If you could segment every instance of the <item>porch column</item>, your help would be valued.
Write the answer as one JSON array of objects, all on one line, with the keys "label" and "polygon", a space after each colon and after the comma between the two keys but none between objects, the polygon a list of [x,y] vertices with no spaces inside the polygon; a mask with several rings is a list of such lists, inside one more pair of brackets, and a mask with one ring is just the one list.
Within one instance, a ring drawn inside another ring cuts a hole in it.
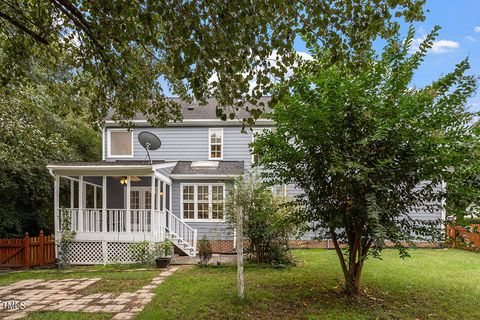
[{"label": "porch column", "polygon": [[74,185],[75,181],[74,180],[70,180],[70,208],[74,208],[75,207],[74,200]]},{"label": "porch column", "polygon": [[60,177],[57,175],[55,175],[54,180],[54,222],[55,238],[59,240],[58,236],[60,229],[60,224],[59,203],[59,195],[60,181]]},{"label": "porch column", "polygon": [[83,195],[84,189],[83,176],[79,176],[79,180],[78,201],[78,230],[79,232],[83,232],[83,213],[84,197],[84,193]]},{"label": "porch column", "polygon": [[[156,178],[154,174],[151,177],[151,191],[150,189],[151,195],[151,199],[150,209],[151,207],[150,214],[150,231],[148,231],[153,233],[156,230],[153,228],[157,228],[155,224],[154,225],[154,220],[156,217],[154,216],[155,208],[155,199],[156,201],[155,188]],[[146,220],[145,223],[146,225]]]},{"label": "porch column", "polygon": [[107,232],[107,178],[106,176],[102,176],[102,228],[102,232]]},{"label": "porch column", "polygon": [[161,190],[161,181],[162,180],[158,179],[157,184],[157,191],[156,196],[157,206],[157,210],[160,211],[161,198],[160,194]]},{"label": "porch column", "polygon": [[93,186],[94,190],[94,209],[97,209],[97,186],[95,185]]},{"label": "porch column", "polygon": [[127,176],[126,199],[126,225],[126,232],[130,232],[131,230],[131,211],[130,213],[131,205],[130,201],[131,199],[131,176]]}]

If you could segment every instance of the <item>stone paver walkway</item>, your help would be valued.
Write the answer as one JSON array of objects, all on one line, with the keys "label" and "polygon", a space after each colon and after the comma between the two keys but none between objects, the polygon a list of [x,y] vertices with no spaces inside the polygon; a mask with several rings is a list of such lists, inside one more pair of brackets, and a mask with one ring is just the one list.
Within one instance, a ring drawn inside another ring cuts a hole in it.
[{"label": "stone paver walkway", "polygon": [[[152,280],[151,283],[132,293],[127,292],[118,294],[110,293],[98,293],[85,295],[78,292],[101,279],[102,278],[89,278],[54,280],[23,280],[7,286],[0,286],[0,319],[10,320],[24,318],[29,312],[40,311],[64,311],[87,312],[103,312],[112,313],[113,319],[117,320],[126,319],[131,319],[145,307],[152,299],[154,295],[153,291],[163,280],[181,267],[176,266],[165,270]],[[21,308],[19,303],[23,303],[25,308]]]}]

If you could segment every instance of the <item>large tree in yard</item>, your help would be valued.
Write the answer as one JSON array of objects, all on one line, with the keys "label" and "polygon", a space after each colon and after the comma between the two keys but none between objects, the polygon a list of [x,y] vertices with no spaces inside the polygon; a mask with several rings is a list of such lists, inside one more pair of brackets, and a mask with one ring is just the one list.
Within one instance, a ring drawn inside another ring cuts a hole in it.
[{"label": "large tree in yard", "polygon": [[444,75],[426,87],[418,88],[412,85],[412,78],[432,44],[439,28],[433,30],[415,53],[411,53],[414,31],[412,27],[404,41],[397,34],[389,38],[381,54],[371,50],[359,63],[349,64],[342,60],[332,60],[330,51],[317,47],[313,48],[314,59],[299,66],[290,80],[282,84],[273,100],[271,118],[276,122],[276,130],[261,134],[253,144],[254,152],[259,155],[258,165],[263,167],[265,178],[272,183],[293,183],[304,191],[299,200],[305,208],[296,215],[300,221],[314,222],[312,229],[321,230],[333,240],[345,280],[345,290],[352,295],[359,294],[362,269],[369,254],[378,255],[387,241],[394,243],[403,256],[408,255],[404,245],[414,240],[433,239],[439,230],[440,221],[427,222],[413,218],[411,214],[417,210],[439,210],[443,194],[441,186],[445,178],[469,157],[469,143],[475,138],[472,127],[473,114],[468,112],[466,101],[476,90],[476,77],[465,74],[469,68],[468,59],[458,63],[453,71]]}]

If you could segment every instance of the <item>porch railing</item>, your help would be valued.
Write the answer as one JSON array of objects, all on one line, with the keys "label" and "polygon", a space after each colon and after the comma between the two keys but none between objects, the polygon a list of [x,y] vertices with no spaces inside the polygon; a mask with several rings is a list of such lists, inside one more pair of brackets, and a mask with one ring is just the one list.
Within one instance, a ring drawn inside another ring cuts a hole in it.
[{"label": "porch railing", "polygon": [[102,209],[98,209],[86,208],[82,209],[74,208],[61,208],[59,211],[59,225],[62,226],[62,212],[65,212],[70,221],[69,229],[74,231],[81,232],[110,232],[114,233],[121,232],[126,232],[129,225],[129,232],[146,232],[151,233],[165,225],[165,212],[147,209],[133,209],[129,210],[131,223],[127,224],[127,209],[105,209],[105,223]]},{"label": "porch railing", "polygon": [[187,243],[196,251],[197,234],[197,230],[191,227],[168,210],[166,210],[167,226],[169,233],[175,235],[182,240]]}]

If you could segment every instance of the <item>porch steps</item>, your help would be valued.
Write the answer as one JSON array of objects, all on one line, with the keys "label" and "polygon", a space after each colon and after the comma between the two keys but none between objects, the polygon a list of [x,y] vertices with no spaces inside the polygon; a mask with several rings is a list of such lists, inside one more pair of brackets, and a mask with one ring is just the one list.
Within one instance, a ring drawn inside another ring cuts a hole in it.
[{"label": "porch steps", "polygon": [[167,233],[166,236],[173,244],[186,254],[191,257],[195,257],[197,253],[194,247],[192,246],[187,242],[173,233]]}]

